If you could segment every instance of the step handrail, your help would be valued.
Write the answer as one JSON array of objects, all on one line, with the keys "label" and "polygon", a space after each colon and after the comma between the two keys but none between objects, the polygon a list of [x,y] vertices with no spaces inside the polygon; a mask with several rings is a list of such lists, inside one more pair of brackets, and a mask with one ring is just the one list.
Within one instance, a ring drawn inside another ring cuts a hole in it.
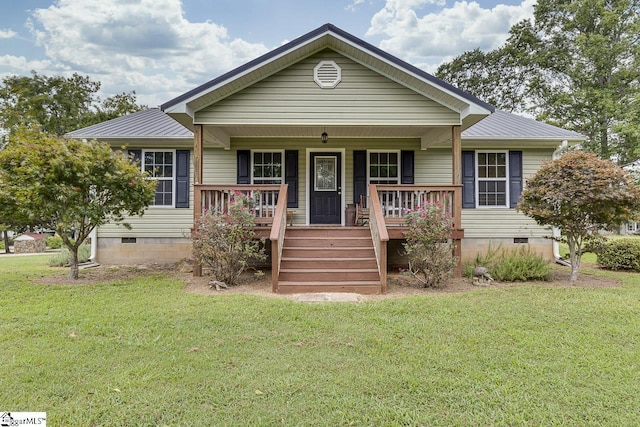
[{"label": "step handrail", "polygon": [[370,187],[369,222],[369,223],[380,277],[381,289],[382,294],[386,292],[387,276],[387,244],[389,237],[381,204],[379,198],[376,185],[371,184]]},{"label": "step handrail", "polygon": [[282,251],[284,244],[284,240],[287,224],[287,198],[288,184],[281,184],[279,190],[277,203],[270,233],[272,265],[272,292],[277,293],[277,288],[282,256]]}]

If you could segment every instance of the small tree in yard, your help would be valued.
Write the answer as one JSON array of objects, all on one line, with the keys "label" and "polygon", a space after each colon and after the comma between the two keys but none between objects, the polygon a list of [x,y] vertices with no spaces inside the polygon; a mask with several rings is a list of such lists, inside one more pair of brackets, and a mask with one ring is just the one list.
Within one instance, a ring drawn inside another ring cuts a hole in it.
[{"label": "small tree in yard", "polygon": [[640,188],[626,171],[607,160],[602,160],[594,154],[581,151],[572,151],[553,161],[545,163],[528,182],[517,208],[541,225],[549,225],[559,228],[566,239],[569,247],[571,267],[571,281],[577,280],[583,248],[585,241],[603,229],[637,217],[640,209]]},{"label": "small tree in yard", "polygon": [[238,193],[233,196],[227,211],[223,212],[210,212],[199,218],[192,234],[194,259],[198,262],[208,267],[214,277],[228,285],[235,285],[241,274],[247,269],[250,260],[262,261],[266,258],[263,252],[260,241],[256,238],[255,229],[255,213],[252,199]]},{"label": "small tree in yard", "polygon": [[428,204],[427,206],[421,207],[405,216],[408,229],[405,234],[406,240],[404,244],[405,252],[408,257],[410,274],[421,283],[423,287],[436,287],[444,285],[455,267],[457,260],[453,255],[453,243],[450,239],[452,230],[452,218],[440,204]]},{"label": "small tree in yard", "polygon": [[138,165],[134,164],[120,152],[112,150],[108,145],[94,141],[86,142],[67,140],[39,132],[22,128],[14,134],[6,148],[0,152],[0,205],[10,208],[4,210],[5,214],[15,218],[15,222],[25,222],[32,226],[55,230],[62,239],[70,254],[70,278],[78,279],[78,249],[95,227],[111,222],[123,223],[125,215],[141,215],[154,199],[156,183],[145,178]]}]

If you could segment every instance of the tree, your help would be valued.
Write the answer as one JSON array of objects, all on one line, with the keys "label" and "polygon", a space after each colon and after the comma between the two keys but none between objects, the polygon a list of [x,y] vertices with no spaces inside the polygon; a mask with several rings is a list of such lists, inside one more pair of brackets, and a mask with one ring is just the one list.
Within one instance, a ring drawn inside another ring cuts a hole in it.
[{"label": "tree", "polygon": [[640,188],[626,171],[608,160],[598,158],[595,154],[582,151],[572,151],[551,162],[546,162],[528,181],[517,209],[535,220],[538,224],[558,227],[567,241],[570,253],[571,270],[571,281],[577,281],[583,247],[586,239],[609,227],[637,217],[640,207]]},{"label": "tree", "polygon": [[[535,74],[536,70],[532,63],[529,53],[531,46],[536,43],[532,39],[530,31],[523,31],[530,26],[530,21],[524,21],[511,28],[512,36],[504,46],[486,53],[478,49],[465,52],[448,63],[441,64],[437,69],[436,76],[447,81],[502,110],[513,112],[523,112],[527,110],[529,99],[529,90],[528,83]],[[525,41],[522,37],[529,37]]]},{"label": "tree", "polygon": [[102,85],[98,82],[92,82],[89,77],[75,73],[70,77],[55,76],[49,77],[40,75],[33,71],[31,76],[11,76],[4,78],[0,87],[0,127],[11,132],[20,126],[39,128],[44,132],[60,136],[70,131],[147,108],[137,104],[135,92],[117,94],[102,101],[96,95]]},{"label": "tree", "polygon": [[[535,7],[533,22],[526,20],[511,27],[509,40],[500,48],[485,54],[464,54],[439,68],[437,75],[468,91],[493,102],[498,108],[532,113],[539,119],[555,125],[580,132],[587,137],[585,148],[607,159],[613,157],[622,165],[640,158],[640,124],[637,119],[637,102],[640,92],[640,0],[539,0]],[[470,78],[464,69],[479,70],[480,79]],[[635,103],[635,114],[628,110]]]},{"label": "tree", "polygon": [[25,221],[34,226],[55,230],[70,252],[70,278],[78,279],[78,249],[95,227],[109,222],[124,223],[125,215],[142,215],[147,207],[153,202],[155,193],[155,182],[145,179],[138,166],[132,163],[122,152],[114,151],[106,144],[95,141],[85,142],[64,139],[36,131],[20,128],[13,135],[5,149],[0,152],[0,205],[9,207],[10,220]]}]

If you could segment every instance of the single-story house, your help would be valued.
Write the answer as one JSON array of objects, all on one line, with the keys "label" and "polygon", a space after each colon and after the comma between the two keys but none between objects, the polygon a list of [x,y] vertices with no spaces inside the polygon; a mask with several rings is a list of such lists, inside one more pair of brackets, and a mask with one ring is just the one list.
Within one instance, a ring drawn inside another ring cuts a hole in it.
[{"label": "single-story house", "polygon": [[[158,183],[155,202],[141,218],[130,218],[131,230],[110,224],[96,230],[96,260],[103,263],[175,261],[191,255],[189,235],[195,220],[207,210],[223,208],[234,191],[260,192],[257,220],[261,234],[270,240],[274,292],[327,291],[385,292],[387,266],[397,261],[403,235],[403,218],[408,210],[427,202],[443,202],[453,218],[455,251],[461,260],[472,258],[491,244],[507,247],[526,244],[551,259],[552,255],[551,231],[514,210],[525,182],[562,143],[577,144],[585,138],[579,134],[502,111],[328,23],[260,57],[171,100],[160,106],[72,132],[67,137],[104,140],[116,147],[125,146]],[[351,227],[351,208],[366,205],[368,220],[364,226]]]}]

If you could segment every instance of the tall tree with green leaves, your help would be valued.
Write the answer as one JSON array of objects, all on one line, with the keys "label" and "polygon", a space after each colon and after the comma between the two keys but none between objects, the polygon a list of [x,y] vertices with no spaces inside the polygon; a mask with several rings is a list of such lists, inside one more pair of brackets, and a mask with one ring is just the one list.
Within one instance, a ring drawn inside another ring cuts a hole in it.
[{"label": "tall tree with green leaves", "polygon": [[569,245],[571,268],[571,281],[577,281],[584,243],[587,239],[601,230],[636,218],[640,209],[640,187],[629,173],[609,160],[600,159],[596,154],[579,151],[572,151],[551,162],[546,163],[528,180],[517,209],[533,219],[539,224],[558,227]]},{"label": "tall tree with green leaves", "polygon": [[60,136],[70,131],[147,108],[137,104],[135,91],[115,95],[102,100],[96,95],[101,86],[100,82],[94,82],[88,77],[74,73],[71,77],[55,76],[43,76],[34,71],[31,76],[10,76],[3,79],[0,85],[0,128],[11,132],[21,126],[38,128],[47,133]]},{"label": "tall tree with green leaves", "polygon": [[603,158],[615,158],[621,165],[640,158],[640,124],[637,104],[640,93],[640,0],[539,0],[535,8],[533,22],[526,20],[511,27],[509,40],[500,48],[488,53],[464,54],[438,69],[438,76],[506,110],[534,113],[541,120],[582,133],[587,137],[585,148],[596,153]]},{"label": "tall tree with green leaves", "polygon": [[146,179],[140,168],[121,152],[113,151],[109,145],[95,141],[84,142],[64,139],[31,129],[19,128],[12,135],[10,142],[0,153],[0,206],[9,207],[2,212],[9,217],[9,222],[25,221],[34,226],[55,230],[70,252],[70,278],[78,279],[78,249],[95,227],[108,223],[121,223],[127,227],[125,216],[141,215],[154,200],[156,183]]}]

